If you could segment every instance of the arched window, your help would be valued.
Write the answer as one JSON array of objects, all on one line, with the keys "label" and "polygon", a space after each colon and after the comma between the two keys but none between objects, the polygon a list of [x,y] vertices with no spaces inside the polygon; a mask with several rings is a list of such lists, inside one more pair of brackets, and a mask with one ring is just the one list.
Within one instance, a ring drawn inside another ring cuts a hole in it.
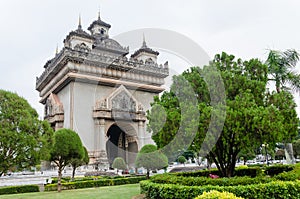
[{"label": "arched window", "polygon": [[105,31],[102,27],[100,31],[100,32],[102,35],[105,34]]}]

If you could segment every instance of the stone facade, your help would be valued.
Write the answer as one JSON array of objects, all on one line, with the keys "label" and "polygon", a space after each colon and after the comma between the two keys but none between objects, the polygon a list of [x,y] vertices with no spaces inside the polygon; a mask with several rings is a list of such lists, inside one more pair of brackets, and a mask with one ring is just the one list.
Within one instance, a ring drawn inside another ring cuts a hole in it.
[{"label": "stone facade", "polygon": [[141,48],[128,58],[129,48],[121,46],[117,41],[109,38],[108,30],[111,26],[103,21],[99,17],[89,26],[90,34],[84,31],[79,23],[77,30],[70,32],[64,41],[64,48],[44,65],[45,70],[36,80],[36,88],[39,92],[41,98],[40,102],[45,105],[45,118],[55,130],[62,128],[69,128],[74,130],[79,134],[84,145],[87,149],[91,160],[90,163],[106,168],[117,156],[122,156],[130,167],[134,167],[134,161],[136,153],[144,144],[153,143],[150,133],[146,132],[146,120],[145,111],[149,109],[154,96],[163,91],[164,80],[169,74],[168,63],[157,65],[157,57],[159,53],[146,46],[145,39]]}]

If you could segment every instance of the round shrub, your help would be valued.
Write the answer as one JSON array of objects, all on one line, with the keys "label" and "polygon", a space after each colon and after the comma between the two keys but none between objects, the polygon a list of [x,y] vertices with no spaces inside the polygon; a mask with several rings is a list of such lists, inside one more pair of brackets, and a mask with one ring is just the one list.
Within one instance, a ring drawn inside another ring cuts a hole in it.
[{"label": "round shrub", "polygon": [[127,167],[125,162],[123,158],[122,157],[119,157],[115,158],[113,162],[112,167],[118,170],[125,170]]},{"label": "round shrub", "polygon": [[178,158],[178,162],[182,164],[183,164],[187,161],[185,157],[183,156],[179,156]]},{"label": "round shrub", "polygon": [[195,198],[196,199],[243,199],[242,197],[238,197],[233,194],[234,193],[225,192],[221,192],[214,190],[212,190],[208,192],[203,192],[203,194]]}]

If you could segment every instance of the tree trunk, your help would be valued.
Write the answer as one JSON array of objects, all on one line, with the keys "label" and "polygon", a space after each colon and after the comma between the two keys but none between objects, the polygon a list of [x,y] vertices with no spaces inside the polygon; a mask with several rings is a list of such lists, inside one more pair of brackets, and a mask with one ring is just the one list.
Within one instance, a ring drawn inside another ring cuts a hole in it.
[{"label": "tree trunk", "polygon": [[280,80],[277,79],[275,82],[275,85],[277,93],[280,93],[281,92],[280,85]]},{"label": "tree trunk", "polygon": [[279,89],[281,88],[276,86],[276,89],[277,93],[280,93],[281,90]]},{"label": "tree trunk", "polygon": [[149,179],[150,177],[150,172],[147,168],[147,174],[146,179]]},{"label": "tree trunk", "polygon": [[211,162],[208,157],[207,159],[207,169],[210,170],[211,168],[212,163]]},{"label": "tree trunk", "polygon": [[61,183],[62,173],[62,169],[60,166],[58,169],[58,179],[57,188],[58,192],[61,192]]},{"label": "tree trunk", "polygon": [[72,167],[72,181],[74,181],[75,174],[76,168],[77,167]]}]

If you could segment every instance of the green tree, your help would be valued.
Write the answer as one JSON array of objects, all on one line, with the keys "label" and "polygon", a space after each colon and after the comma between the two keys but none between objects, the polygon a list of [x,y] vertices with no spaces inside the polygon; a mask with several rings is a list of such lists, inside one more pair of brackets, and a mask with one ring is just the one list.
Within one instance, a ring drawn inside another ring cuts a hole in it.
[{"label": "green tree", "polygon": [[293,150],[295,158],[299,158],[297,157],[300,156],[300,139],[299,139],[293,142]]},{"label": "green tree", "polygon": [[182,164],[183,164],[187,161],[185,157],[183,156],[179,156],[178,158],[178,162]]},{"label": "green tree", "polygon": [[122,157],[118,157],[114,159],[112,166],[112,168],[117,169],[117,174],[118,172],[118,170],[125,170],[127,167],[125,162],[123,158]]},{"label": "green tree", "polygon": [[47,122],[38,120],[38,113],[34,110],[24,98],[20,97],[16,94],[8,91],[0,90],[0,138],[1,136],[0,145],[0,177],[4,173],[13,168],[17,168],[18,170],[39,164],[41,159],[49,157],[48,147],[52,142],[52,137],[53,131]]},{"label": "green tree", "polygon": [[256,155],[253,149],[251,148],[244,148],[239,152],[238,157],[238,158],[242,158],[244,163],[244,166],[248,160],[251,160],[255,158],[256,156]]},{"label": "green tree", "polygon": [[283,159],[285,156],[285,151],[282,149],[278,149],[275,154],[275,159],[279,160],[283,160]]},{"label": "green tree", "polygon": [[[229,177],[233,175],[236,162],[239,153],[244,149],[253,147],[257,148],[264,143],[268,143],[271,149],[278,142],[282,141],[286,133],[285,129],[291,124],[284,124],[284,118],[288,113],[284,114],[283,110],[287,111],[287,107],[281,105],[282,111],[276,103],[282,100],[287,100],[287,104],[291,105],[289,108],[292,114],[289,116],[292,121],[298,120],[295,114],[294,102],[292,96],[286,98],[285,94],[280,95],[267,92],[267,66],[262,63],[257,59],[252,59],[248,61],[236,60],[234,56],[223,53],[215,56],[215,59],[211,61],[209,65],[202,68],[197,67],[193,67],[183,72],[183,74],[173,78],[173,83],[169,92],[165,92],[160,98],[156,97],[151,105],[165,111],[166,119],[163,127],[152,122],[156,116],[156,112],[151,110],[147,113],[150,119],[148,128],[153,131],[153,138],[159,148],[164,149],[169,143],[173,142],[174,136],[178,136],[177,129],[181,128],[182,116],[180,112],[184,103],[176,101],[176,93],[185,89],[177,87],[178,81],[187,80],[193,88],[195,92],[195,96],[198,100],[197,108],[200,114],[199,118],[198,131],[193,142],[188,148],[194,151],[198,151],[198,154],[211,160],[216,164],[222,175]],[[219,70],[225,86],[226,103],[220,103],[213,106],[211,99],[219,98],[220,87],[216,86],[208,91],[207,84],[216,85],[220,80],[217,75]],[[224,119],[222,111],[227,111]],[[184,126],[183,131],[189,129]],[[194,118],[190,118],[192,124]],[[203,78],[205,73],[206,80]],[[225,120],[224,124],[220,123]],[[218,71],[214,70],[215,67]]]},{"label": "green tree", "polygon": [[282,142],[284,142],[286,151],[287,151],[286,156],[287,160],[294,164],[294,159],[292,141],[297,137],[298,133],[299,119],[297,118],[296,107],[297,106],[293,99],[293,95],[289,92],[283,90],[279,93],[275,93],[271,96],[269,98],[269,102],[277,108],[280,112],[280,113],[283,117],[283,125],[284,129]]},{"label": "green tree", "polygon": [[[300,75],[294,70],[299,59],[299,55],[297,51],[292,49],[290,49],[283,52],[274,50],[270,50],[267,58],[266,63],[268,67],[268,73],[270,78],[268,80],[275,83],[277,93],[279,93],[283,90],[288,91],[292,90],[300,93]],[[291,143],[294,132],[293,128],[292,130],[288,129],[287,132],[293,135],[291,136],[287,136],[285,140],[286,148],[288,156],[290,156],[286,158],[289,159],[294,163],[293,148]],[[290,122],[289,120],[285,122]]]},{"label": "green tree", "polygon": [[84,147],[83,146],[84,155],[80,158],[75,158],[71,159],[70,164],[72,167],[72,180],[74,180],[76,169],[77,168],[83,165],[87,165],[89,162],[89,158],[87,149]]},{"label": "green tree", "polygon": [[187,150],[183,152],[182,157],[183,155],[186,159],[187,160],[191,159],[192,163],[195,163],[195,159],[194,161],[195,155],[195,151],[191,150]]},{"label": "green tree", "polygon": [[148,144],[143,146],[137,155],[135,163],[138,168],[141,167],[145,168],[147,171],[147,178],[149,178],[150,170],[160,169],[164,168],[168,166],[168,159],[159,149],[158,151],[156,146],[151,144]]},{"label": "green tree", "polygon": [[266,63],[268,67],[268,73],[270,77],[268,80],[271,81],[275,82],[276,89],[277,93],[279,93],[283,90],[289,90],[291,89],[298,92],[300,91],[300,75],[296,73],[294,69],[295,69],[296,65],[299,60],[299,55],[297,51],[292,49],[290,49],[283,52],[274,50],[270,50],[267,58]]},{"label": "green tree", "polygon": [[62,172],[65,167],[70,164],[73,159],[82,159],[84,156],[84,151],[81,140],[78,134],[75,132],[69,129],[60,129],[54,133],[54,143],[51,150],[51,154],[50,161],[54,162],[58,168],[58,192],[62,191],[61,190],[61,184]]}]

